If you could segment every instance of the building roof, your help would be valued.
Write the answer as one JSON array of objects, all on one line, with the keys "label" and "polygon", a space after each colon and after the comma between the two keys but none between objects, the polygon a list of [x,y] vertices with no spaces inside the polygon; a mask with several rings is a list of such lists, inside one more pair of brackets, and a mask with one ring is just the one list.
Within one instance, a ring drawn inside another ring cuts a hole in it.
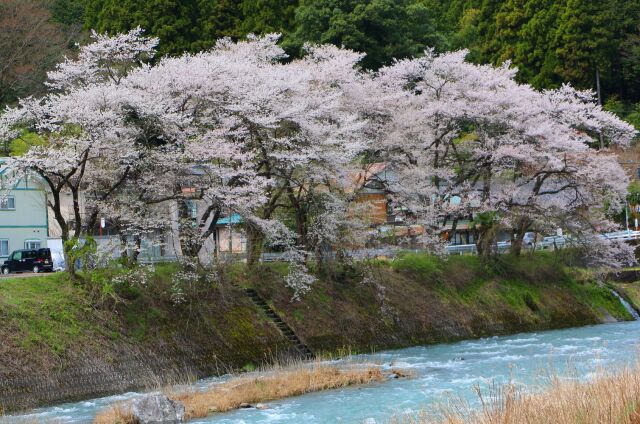
[{"label": "building roof", "polygon": [[239,214],[233,213],[230,217],[228,216],[220,218],[217,222],[217,225],[230,225],[228,224],[234,225],[239,224],[243,222],[242,218]]},{"label": "building roof", "polygon": [[347,180],[345,186],[347,192],[361,191],[370,192],[385,192],[379,187],[381,183],[386,182],[390,179],[387,173],[390,172],[390,165],[386,162],[379,162],[363,165],[362,169],[358,169],[350,172],[347,176]]}]

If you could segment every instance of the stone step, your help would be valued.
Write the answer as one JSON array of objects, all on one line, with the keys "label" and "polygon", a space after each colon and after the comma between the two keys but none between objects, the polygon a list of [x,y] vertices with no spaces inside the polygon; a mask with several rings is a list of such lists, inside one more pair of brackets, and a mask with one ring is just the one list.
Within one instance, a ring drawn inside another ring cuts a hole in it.
[{"label": "stone step", "polygon": [[276,326],[280,331],[302,355],[305,358],[313,358],[314,356],[313,352],[301,340],[289,326],[259,295],[256,290],[248,288],[244,288],[245,293],[259,309],[261,309],[265,314]]}]

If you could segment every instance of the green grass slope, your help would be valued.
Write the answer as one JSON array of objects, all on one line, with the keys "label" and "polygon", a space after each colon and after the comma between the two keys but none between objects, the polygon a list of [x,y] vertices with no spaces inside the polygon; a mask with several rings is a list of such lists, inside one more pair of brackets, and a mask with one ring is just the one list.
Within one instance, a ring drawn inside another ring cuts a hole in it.
[{"label": "green grass slope", "polygon": [[282,287],[283,270],[279,267],[266,266],[261,270],[241,277],[245,283],[256,288],[313,349],[332,351],[344,347],[364,350],[442,342],[492,335],[593,324],[616,319],[632,319],[613,295],[588,277],[588,272],[570,269],[551,255],[538,255],[516,259],[506,255],[490,265],[473,256],[454,256],[445,261],[428,255],[408,254],[391,262],[377,261],[364,266],[347,267],[331,276],[318,280],[302,302],[291,302],[291,291]]}]

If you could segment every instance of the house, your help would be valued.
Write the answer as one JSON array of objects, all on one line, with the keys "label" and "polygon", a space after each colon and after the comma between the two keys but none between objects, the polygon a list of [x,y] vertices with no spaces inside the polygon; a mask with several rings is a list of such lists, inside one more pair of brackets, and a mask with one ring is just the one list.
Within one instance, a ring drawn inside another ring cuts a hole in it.
[{"label": "house", "polygon": [[617,155],[619,163],[632,181],[640,181],[640,143],[635,143],[626,148],[615,147],[611,150]]},{"label": "house", "polygon": [[636,230],[639,230],[640,214],[640,197],[637,193],[638,187],[640,183],[640,142],[634,141],[629,147],[623,148],[615,146],[611,149],[618,157],[618,162],[625,171],[631,182],[630,191],[633,195],[628,197],[629,203],[626,211],[626,224]]},{"label": "house", "polygon": [[[47,239],[49,231],[47,206],[45,189],[36,177],[26,176],[10,187],[5,187],[0,193],[0,261],[6,260],[12,251],[20,249],[34,249],[47,247]],[[5,173],[2,168],[5,159],[0,158],[0,187],[5,184],[10,176]]]},{"label": "house", "polygon": [[245,252],[247,241],[244,233],[239,226],[242,222],[241,218],[239,214],[230,214],[232,215],[221,218],[217,221],[216,228],[214,235],[214,242],[218,252],[226,253],[231,252],[235,254]]}]

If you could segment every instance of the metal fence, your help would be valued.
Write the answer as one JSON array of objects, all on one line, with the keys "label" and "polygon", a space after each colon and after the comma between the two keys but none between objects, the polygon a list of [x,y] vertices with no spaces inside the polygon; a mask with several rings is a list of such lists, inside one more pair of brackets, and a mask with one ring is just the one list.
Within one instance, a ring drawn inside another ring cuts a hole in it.
[{"label": "metal fence", "polygon": [[[343,251],[345,255],[356,260],[370,259],[380,257],[393,258],[400,252],[424,252],[428,249],[414,248],[405,248],[393,246],[387,247],[354,249]],[[540,241],[523,245],[523,250],[547,250],[563,248],[568,245],[572,245],[573,241],[570,236],[547,236]],[[640,231],[626,230],[598,235],[598,237],[609,240],[624,241],[640,240]],[[460,245],[446,245],[446,254],[454,255],[467,254],[477,254],[477,244],[462,244]],[[139,263],[150,264],[165,262],[176,262],[181,258],[174,255],[153,257],[146,255],[141,255],[138,259]],[[289,258],[286,252],[264,252],[261,257],[261,262],[276,262],[285,261]],[[231,262],[246,260],[246,254],[242,253],[229,254],[221,252],[220,257]],[[506,253],[511,247],[510,242],[499,242],[493,247],[500,253]],[[324,256],[335,257],[337,252],[325,252]]]}]

